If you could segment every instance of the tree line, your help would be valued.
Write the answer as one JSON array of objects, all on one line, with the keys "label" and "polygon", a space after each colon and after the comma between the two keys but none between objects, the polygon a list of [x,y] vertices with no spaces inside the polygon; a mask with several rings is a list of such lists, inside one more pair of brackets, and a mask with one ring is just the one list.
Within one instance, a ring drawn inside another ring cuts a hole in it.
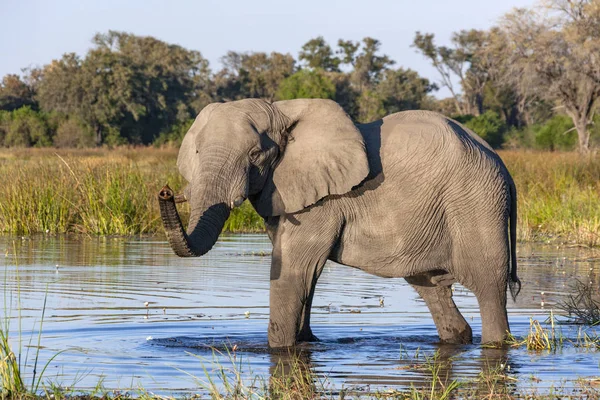
[{"label": "tree line", "polygon": [[[597,99],[600,95],[600,0],[547,0],[540,6],[530,9],[517,9],[507,14],[489,30],[463,30],[452,34],[450,47],[437,45],[434,34],[415,32],[413,47],[433,65],[439,74],[439,83],[431,82],[413,70],[397,66],[396,62],[381,52],[381,42],[368,36],[359,42],[340,39],[334,48],[321,37],[312,38],[301,47],[296,60],[291,54],[229,51],[221,60],[222,68],[214,72],[201,53],[150,37],[115,31],[94,35],[92,48],[84,56],[68,53],[44,66],[24,70],[22,75],[12,74],[4,76],[0,85],[0,145],[7,147],[22,146],[88,147],[105,145],[178,143],[199,111],[208,103],[256,97],[273,101],[298,98],[328,98],[337,101],[356,122],[367,122],[391,113],[411,109],[434,110],[455,118],[475,131],[496,147],[533,147],[549,149],[577,149],[586,153],[600,139],[600,129],[596,128]],[[450,98],[438,100],[432,94],[441,87],[446,87],[451,94]]]}]

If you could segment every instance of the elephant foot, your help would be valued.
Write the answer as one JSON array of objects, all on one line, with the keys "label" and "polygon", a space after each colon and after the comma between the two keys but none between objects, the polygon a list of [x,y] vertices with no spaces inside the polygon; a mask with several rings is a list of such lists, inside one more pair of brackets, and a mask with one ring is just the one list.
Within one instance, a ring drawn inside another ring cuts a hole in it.
[{"label": "elephant foot", "polygon": [[443,334],[440,335],[440,342],[443,344],[472,344],[472,329],[467,323],[465,326],[458,328],[451,328],[449,327],[445,328]]},{"label": "elephant foot", "polygon": [[297,336],[297,342],[316,342],[321,341],[311,332],[313,331],[309,328],[307,329],[303,329]]}]

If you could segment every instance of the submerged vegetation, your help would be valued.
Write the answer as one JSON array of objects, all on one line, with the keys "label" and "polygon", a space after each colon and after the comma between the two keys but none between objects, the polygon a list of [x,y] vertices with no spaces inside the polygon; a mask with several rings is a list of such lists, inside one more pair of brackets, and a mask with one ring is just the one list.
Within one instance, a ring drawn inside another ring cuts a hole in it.
[{"label": "submerged vegetation", "polygon": [[[175,166],[176,149],[136,148],[118,148],[112,150],[100,149],[78,150],[25,149],[0,152],[0,174],[4,179],[0,209],[0,232],[24,235],[40,233],[81,233],[93,235],[121,235],[162,233],[156,196],[158,189],[168,182],[176,190],[181,189],[184,183]],[[600,246],[600,160],[599,156],[581,157],[574,153],[502,151],[501,155],[515,180],[519,198],[519,239],[525,241],[539,241]],[[265,230],[263,222],[247,201],[232,212],[223,230],[230,232],[257,232]],[[184,219],[188,213],[187,203],[180,206]]]}]

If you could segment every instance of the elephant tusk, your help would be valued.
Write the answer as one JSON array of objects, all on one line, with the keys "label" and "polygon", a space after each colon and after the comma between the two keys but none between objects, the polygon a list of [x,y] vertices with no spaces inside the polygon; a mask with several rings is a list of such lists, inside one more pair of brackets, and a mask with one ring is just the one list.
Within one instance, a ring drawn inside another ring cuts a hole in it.
[{"label": "elephant tusk", "polygon": [[241,197],[238,197],[233,201],[230,203],[230,208],[233,209],[240,206],[245,200],[245,198]]},{"label": "elephant tusk", "polygon": [[185,195],[186,194],[181,193],[176,195],[175,194],[174,199],[175,203],[183,203],[188,201],[188,200]]}]

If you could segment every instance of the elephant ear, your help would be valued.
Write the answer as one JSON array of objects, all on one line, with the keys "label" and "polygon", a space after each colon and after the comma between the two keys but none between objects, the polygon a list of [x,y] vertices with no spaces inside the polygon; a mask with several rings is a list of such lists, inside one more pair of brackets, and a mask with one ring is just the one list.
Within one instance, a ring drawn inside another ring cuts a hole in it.
[{"label": "elephant ear", "polygon": [[199,133],[206,124],[211,114],[221,103],[212,103],[203,108],[186,134],[183,140],[178,153],[177,166],[181,175],[190,183],[194,174],[194,167],[198,164],[195,160],[196,150],[196,140]]},{"label": "elephant ear", "polygon": [[352,121],[339,105],[331,100],[311,99],[292,100],[276,102],[272,105],[288,120],[287,141],[283,154],[260,195],[257,209],[262,216],[289,214],[297,212],[315,203],[326,196],[345,194],[367,177],[369,169],[365,145],[361,134]]}]

